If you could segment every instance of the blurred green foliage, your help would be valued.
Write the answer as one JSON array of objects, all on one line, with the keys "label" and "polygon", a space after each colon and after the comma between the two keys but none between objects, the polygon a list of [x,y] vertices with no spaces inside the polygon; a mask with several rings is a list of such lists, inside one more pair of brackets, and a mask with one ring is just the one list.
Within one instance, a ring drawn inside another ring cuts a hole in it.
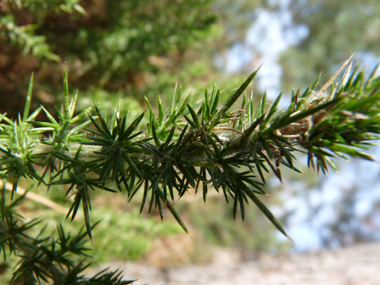
[{"label": "blurred green foliage", "polygon": [[35,85],[39,86],[40,93],[37,99],[46,105],[57,100],[53,94],[57,94],[64,64],[70,71],[71,84],[83,92],[93,85],[112,92],[120,90],[145,92],[151,86],[157,87],[157,74],[169,69],[179,70],[183,53],[202,39],[210,36],[211,27],[217,18],[211,8],[211,1],[187,0],[143,1],[80,1],[58,0],[53,2],[49,1],[14,1],[2,2],[0,6],[1,19],[0,28],[0,93],[11,98],[6,104],[2,105],[0,111],[15,116],[22,107],[19,99],[23,97],[23,91],[26,87],[25,79],[33,71],[36,75]]},{"label": "blurred green foliage", "polygon": [[[220,247],[233,248],[244,257],[248,257],[251,255],[267,252],[277,253],[284,252],[290,248],[290,243],[279,240],[276,231],[266,219],[262,219],[260,212],[257,208],[250,207],[247,211],[246,217],[244,221],[232,219],[231,211],[231,207],[226,206],[222,197],[210,197],[205,205],[199,205],[199,202],[195,200],[190,203],[181,203],[178,209],[182,216],[187,216],[188,224],[197,231],[194,233],[197,241],[195,251],[199,257],[193,259],[202,261],[209,257],[215,247]],[[273,195],[270,198],[266,199],[266,203],[271,204],[279,203]],[[188,216],[186,213],[192,213]]]}]

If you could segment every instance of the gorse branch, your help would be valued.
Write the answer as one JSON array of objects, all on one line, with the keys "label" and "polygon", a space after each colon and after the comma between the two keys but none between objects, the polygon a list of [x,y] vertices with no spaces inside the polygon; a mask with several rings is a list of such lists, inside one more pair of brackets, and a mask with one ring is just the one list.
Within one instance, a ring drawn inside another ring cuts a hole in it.
[{"label": "gorse branch", "polygon": [[[92,239],[90,215],[91,209],[90,192],[99,189],[114,192],[126,192],[128,201],[141,198],[141,212],[146,206],[150,212],[156,208],[163,219],[163,209],[167,208],[187,233],[187,229],[174,207],[174,201],[181,198],[192,189],[201,193],[205,202],[209,192],[214,190],[223,194],[227,203],[232,204],[233,218],[240,214],[244,220],[246,204],[254,203],[277,229],[287,236],[284,228],[259,197],[266,194],[266,173],[272,173],[282,181],[281,166],[295,170],[296,153],[306,153],[309,166],[318,171],[327,172],[329,165],[335,168],[331,158],[352,156],[373,160],[372,156],[364,152],[380,135],[380,77],[376,75],[376,68],[366,80],[358,69],[350,72],[347,61],[344,67],[345,71],[341,80],[335,83],[334,79],[321,89],[317,90],[318,81],[304,91],[293,91],[289,106],[284,110],[278,109],[281,93],[268,109],[265,93],[257,107],[254,103],[254,94],[247,96],[244,92],[257,73],[252,73],[245,82],[230,95],[223,106],[219,107],[221,92],[215,88],[210,92],[206,90],[201,104],[190,104],[190,97],[182,99],[180,88],[175,90],[171,104],[166,110],[158,97],[158,114],[155,114],[147,98],[148,116],[142,114],[135,118],[120,115],[117,109],[112,115],[104,116],[96,106],[93,111],[87,110],[75,115],[76,95],[70,99],[66,72],[64,76],[64,103],[57,120],[42,107],[29,115],[29,110],[33,78],[31,79],[27,102],[23,115],[13,122],[5,114],[0,116],[0,175],[4,181],[8,180],[13,183],[13,191],[17,191],[17,183],[22,177],[48,185],[68,185],[67,195],[72,195],[74,199],[67,216],[74,219],[79,209],[83,210],[87,235]],[[1,228],[6,231],[14,226],[5,213],[11,209],[6,204],[3,190],[2,217]],[[8,246],[14,252],[21,251],[30,256],[18,243],[9,239],[1,239],[1,248]],[[43,122],[35,120],[39,112],[47,114],[48,122]],[[54,272],[42,273],[41,277],[55,279]],[[70,263],[66,274],[76,272]],[[239,101],[240,107],[232,110]]]}]

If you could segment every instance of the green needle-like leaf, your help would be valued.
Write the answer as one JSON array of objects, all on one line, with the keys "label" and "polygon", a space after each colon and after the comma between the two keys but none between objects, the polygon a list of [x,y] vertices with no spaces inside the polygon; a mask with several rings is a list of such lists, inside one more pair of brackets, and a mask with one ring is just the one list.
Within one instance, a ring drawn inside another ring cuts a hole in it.
[{"label": "green needle-like leaf", "polygon": [[33,83],[33,72],[30,78],[27,94],[26,101],[24,109],[23,118],[22,116],[23,121],[27,121],[29,116],[31,101],[32,97]]},{"label": "green needle-like leaf", "polygon": [[124,140],[128,138],[135,130],[140,123],[144,116],[144,113],[142,113],[135,119],[125,131],[123,131],[121,138],[121,140]]},{"label": "green needle-like leaf", "polygon": [[192,107],[188,104],[187,107],[189,111],[192,118],[192,121],[194,125],[197,128],[195,129],[199,129],[201,126],[201,124],[198,118],[198,116]]},{"label": "green needle-like leaf", "polygon": [[63,103],[63,108],[64,118],[65,122],[68,122],[70,119],[70,100],[69,91],[67,74],[67,70],[65,69],[63,77],[64,98]]},{"label": "green needle-like leaf", "polygon": [[247,195],[256,205],[280,232],[286,237],[294,243],[292,239],[288,236],[280,222],[276,219],[269,209],[258,199],[254,193],[247,188],[243,188],[243,190]]},{"label": "green needle-like leaf", "polygon": [[255,71],[254,71],[238,89],[234,92],[230,96],[222,107],[216,114],[213,120],[213,124],[217,124],[223,117],[226,113],[232,106],[246,89],[247,87],[251,82],[259,71],[260,67]]}]

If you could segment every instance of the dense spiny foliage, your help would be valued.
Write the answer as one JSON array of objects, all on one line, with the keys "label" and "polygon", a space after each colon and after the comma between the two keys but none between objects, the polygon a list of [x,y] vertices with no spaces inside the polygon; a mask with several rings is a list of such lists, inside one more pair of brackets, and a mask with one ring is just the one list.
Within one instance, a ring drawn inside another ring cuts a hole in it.
[{"label": "dense spiny foliage", "polygon": [[[142,114],[135,118],[120,114],[117,109],[112,115],[104,116],[97,107],[75,114],[76,95],[70,100],[66,71],[64,75],[64,103],[58,114],[58,121],[42,106],[30,115],[29,110],[32,96],[33,76],[31,79],[24,111],[14,122],[3,113],[0,117],[0,172],[2,184],[0,234],[0,247],[4,257],[15,254],[21,260],[14,274],[14,280],[35,281],[53,281],[57,284],[85,283],[90,284],[127,284],[134,281],[122,281],[119,272],[103,272],[89,280],[80,274],[88,266],[84,261],[74,262],[74,255],[86,257],[85,237],[92,239],[90,216],[91,210],[90,192],[96,189],[126,193],[128,201],[140,199],[141,208],[157,209],[163,219],[163,208],[167,208],[186,232],[186,227],[174,208],[174,201],[181,198],[191,189],[201,193],[205,202],[210,191],[217,191],[223,194],[227,203],[231,203],[234,218],[239,212],[244,220],[246,205],[252,202],[286,236],[285,230],[259,197],[266,194],[266,173],[272,173],[282,181],[280,166],[285,166],[295,171],[296,152],[307,154],[308,163],[313,169],[326,173],[329,165],[335,167],[330,158],[351,156],[369,159],[374,159],[364,152],[380,135],[380,90],[380,77],[376,75],[376,68],[367,80],[356,68],[353,72],[346,61],[346,70],[338,83],[334,83],[335,75],[322,89],[317,90],[318,81],[303,92],[294,91],[288,108],[279,111],[280,94],[268,109],[265,93],[257,107],[253,102],[254,93],[247,97],[244,92],[257,73],[252,73],[244,83],[232,93],[224,103],[220,105],[220,90],[215,88],[210,92],[205,90],[203,102],[190,104],[190,96],[182,99],[180,89],[175,89],[170,107],[165,110],[158,97],[158,114],[154,113],[147,99],[148,115]],[[21,179],[32,180],[44,185],[68,185],[66,194],[75,197],[67,216],[73,220],[82,206],[86,231],[71,237],[58,225],[58,238],[44,238],[43,232],[37,236],[28,235],[29,230],[41,225],[39,220],[26,221],[18,214],[16,206],[23,202],[23,197],[15,198],[14,194]],[[44,111],[49,121],[39,121],[35,118]],[[11,190],[11,199],[6,199],[6,188]],[[240,98],[240,106],[234,109]]]}]

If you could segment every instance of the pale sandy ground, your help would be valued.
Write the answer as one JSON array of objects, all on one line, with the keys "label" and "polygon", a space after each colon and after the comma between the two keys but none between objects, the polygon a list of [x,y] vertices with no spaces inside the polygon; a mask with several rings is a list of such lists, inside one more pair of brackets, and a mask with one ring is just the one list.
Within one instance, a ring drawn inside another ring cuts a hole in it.
[{"label": "pale sandy ground", "polygon": [[154,285],[224,285],[231,284],[238,285],[242,284],[271,285],[326,285],[380,285],[380,243],[373,243],[336,250],[325,250],[313,253],[278,256],[264,256],[248,261],[243,261],[232,251],[224,250],[216,253],[211,263],[200,266],[188,266],[163,269],[157,269],[156,267],[133,263],[129,264],[115,263],[111,265],[111,269],[119,268],[124,270],[126,278],[139,278],[134,284],[139,285],[145,284]]}]

